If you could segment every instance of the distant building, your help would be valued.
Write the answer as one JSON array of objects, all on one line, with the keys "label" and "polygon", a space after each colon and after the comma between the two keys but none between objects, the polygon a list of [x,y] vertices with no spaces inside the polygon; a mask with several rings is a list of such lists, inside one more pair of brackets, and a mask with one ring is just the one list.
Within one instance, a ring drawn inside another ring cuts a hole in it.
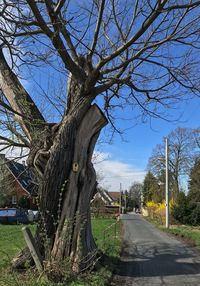
[{"label": "distant building", "polygon": [[8,194],[8,199],[6,205],[6,206],[11,207],[17,207],[20,201],[20,200],[25,199],[28,201],[29,207],[31,209],[37,209],[36,198],[37,195],[35,186],[32,181],[31,174],[31,173],[27,166],[16,161],[7,159],[4,154],[0,154],[0,159],[5,165],[8,171],[8,178],[5,179],[8,180],[10,190]]},{"label": "distant building", "polygon": [[100,188],[98,188],[96,194],[95,194],[93,199],[91,203],[96,206],[119,206],[120,204],[120,192],[109,192]]},{"label": "distant building", "polygon": [[100,216],[112,216],[117,217],[115,216],[119,214],[120,198],[120,192],[109,192],[104,190],[100,188],[97,188],[96,194],[94,196],[91,202],[91,211],[92,215],[97,217]]},{"label": "distant building", "polygon": [[112,200],[112,205],[115,206],[113,205],[118,206],[120,205],[120,199],[121,193],[119,192],[107,192],[107,193]]},{"label": "distant building", "polygon": [[92,206],[96,207],[107,206],[112,205],[113,201],[112,199],[108,194],[108,192],[102,189],[98,188],[96,194],[95,193],[94,197],[91,202]]}]

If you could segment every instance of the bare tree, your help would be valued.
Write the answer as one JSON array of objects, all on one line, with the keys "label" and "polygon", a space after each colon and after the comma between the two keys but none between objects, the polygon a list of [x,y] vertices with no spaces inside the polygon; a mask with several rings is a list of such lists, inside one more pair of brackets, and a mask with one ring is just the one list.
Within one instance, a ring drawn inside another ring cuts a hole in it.
[{"label": "bare tree", "polygon": [[[165,118],[164,109],[175,104],[185,96],[199,93],[198,53],[199,49],[199,21],[200,1],[183,0],[179,1],[117,0],[81,1],[59,0],[55,1],[49,0],[40,1],[32,0],[3,0],[0,5],[0,84],[1,90],[0,105],[2,134],[0,138],[4,148],[15,146],[29,148],[28,165],[35,170],[39,192],[39,199],[42,219],[37,234],[38,243],[45,259],[51,261],[60,261],[70,256],[74,270],[78,271],[85,268],[92,259],[96,247],[91,233],[89,205],[96,182],[94,170],[91,163],[92,153],[101,128],[105,126],[108,120],[114,128],[114,108],[128,106],[140,110],[142,115]],[[56,124],[46,121],[47,113],[42,113],[43,105],[35,90],[28,91],[24,88],[22,79],[31,80],[31,76],[27,77],[29,71],[34,81],[39,83],[39,73],[45,83],[44,73],[48,70],[54,71],[53,83],[57,84],[56,73],[66,84],[66,88],[62,88],[63,94],[59,96],[64,104],[64,111],[55,104],[55,98],[50,98],[45,90],[46,100],[57,110],[62,111]],[[43,223],[45,223],[45,229],[51,251],[45,252],[40,232]],[[104,115],[97,105],[92,105],[96,98],[104,99]],[[67,223],[73,220],[73,228]]]},{"label": "bare tree", "polygon": [[198,152],[200,149],[200,128],[197,128],[193,129],[193,135],[195,142],[195,146],[196,144],[195,148],[196,146]]},{"label": "bare tree", "polygon": [[[169,143],[169,169],[171,180],[172,186],[171,186],[174,192],[175,193],[179,192],[180,188],[180,180],[181,176],[189,174],[190,170],[193,165],[195,161],[196,156],[198,155],[195,149],[196,141],[194,135],[194,130],[187,128],[181,128],[177,128],[168,135]],[[153,151],[148,163],[148,168],[156,176],[161,178],[165,172],[165,143],[161,144],[158,144]]]},{"label": "bare tree", "polygon": [[128,195],[128,200],[129,206],[131,206],[133,208],[138,208],[136,209],[140,208],[141,204],[141,199],[143,186],[142,183],[138,182],[133,182],[129,190]]}]

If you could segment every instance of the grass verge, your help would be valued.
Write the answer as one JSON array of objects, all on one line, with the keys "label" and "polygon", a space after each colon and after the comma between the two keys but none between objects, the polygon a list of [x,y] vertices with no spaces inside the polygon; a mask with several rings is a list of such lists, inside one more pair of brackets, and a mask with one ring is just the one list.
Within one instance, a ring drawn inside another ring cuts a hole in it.
[{"label": "grass verge", "polygon": [[[32,269],[23,274],[12,272],[9,267],[12,257],[16,255],[17,252],[25,246],[25,243],[22,234],[21,230],[22,226],[18,225],[0,225],[0,286],[16,286],[20,285],[27,286],[52,286],[57,285],[62,286],[66,285],[73,286],[104,286],[110,278],[113,270],[118,260],[120,251],[119,228],[119,224],[115,225],[116,220],[108,218],[101,219],[92,219],[92,223],[93,235],[97,244],[99,249],[101,249],[104,254],[104,258],[96,271],[91,271],[83,274],[82,276],[74,277],[73,281],[64,283],[56,284],[48,282],[44,280],[38,279],[38,273],[34,273],[33,269]],[[35,226],[31,226],[32,231],[34,231]]]},{"label": "grass verge", "polygon": [[187,225],[171,225],[168,230],[162,225],[161,225],[156,221],[149,217],[145,217],[149,222],[153,224],[160,229],[175,236],[180,239],[192,246],[194,246],[198,248],[200,251],[200,227],[195,227]]}]

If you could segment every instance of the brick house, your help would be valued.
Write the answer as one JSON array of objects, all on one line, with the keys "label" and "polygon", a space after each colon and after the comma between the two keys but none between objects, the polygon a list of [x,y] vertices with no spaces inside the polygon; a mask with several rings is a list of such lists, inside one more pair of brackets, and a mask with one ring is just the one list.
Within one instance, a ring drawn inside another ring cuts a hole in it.
[{"label": "brick house", "polygon": [[8,172],[8,174],[6,180],[8,180],[10,190],[8,194],[8,199],[6,203],[6,206],[11,207],[17,207],[21,199],[26,199],[30,209],[37,209],[36,198],[37,195],[35,186],[32,182],[31,176],[31,172],[25,164],[26,163],[20,163],[13,160],[8,160],[5,156],[4,154],[0,154],[0,159],[5,165]]}]

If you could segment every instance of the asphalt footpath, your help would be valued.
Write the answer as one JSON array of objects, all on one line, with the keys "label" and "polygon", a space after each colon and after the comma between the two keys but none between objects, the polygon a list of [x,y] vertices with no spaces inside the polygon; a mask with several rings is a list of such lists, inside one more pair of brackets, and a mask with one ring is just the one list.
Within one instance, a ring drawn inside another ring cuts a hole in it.
[{"label": "asphalt footpath", "polygon": [[123,230],[123,248],[120,262],[114,273],[112,282],[109,284],[115,286],[121,285],[128,286],[157,286],[172,285],[177,286],[181,285],[192,286],[200,286],[200,252],[167,234],[157,229],[143,218],[140,214],[130,214],[128,215],[123,215],[121,218]]}]

